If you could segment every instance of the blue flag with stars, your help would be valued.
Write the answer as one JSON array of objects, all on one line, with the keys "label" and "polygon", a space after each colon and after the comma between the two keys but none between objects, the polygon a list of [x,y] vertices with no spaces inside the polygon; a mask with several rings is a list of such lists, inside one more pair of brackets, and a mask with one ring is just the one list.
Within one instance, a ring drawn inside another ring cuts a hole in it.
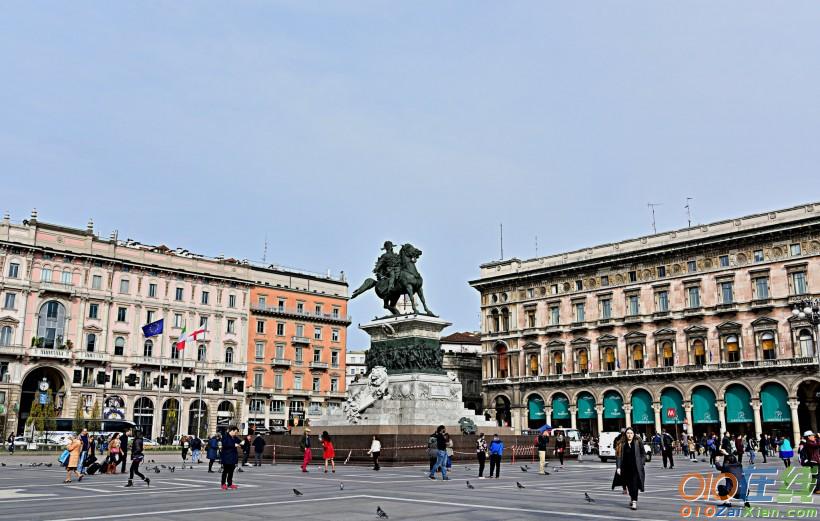
[{"label": "blue flag with stars", "polygon": [[145,337],[151,337],[159,335],[163,332],[164,319],[161,319],[154,322],[148,324],[142,327],[143,332]]}]

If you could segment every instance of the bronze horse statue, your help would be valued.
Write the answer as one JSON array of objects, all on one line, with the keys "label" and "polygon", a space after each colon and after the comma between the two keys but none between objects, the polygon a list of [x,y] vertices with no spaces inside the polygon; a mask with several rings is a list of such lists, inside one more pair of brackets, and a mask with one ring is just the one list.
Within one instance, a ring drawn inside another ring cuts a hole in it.
[{"label": "bronze horse statue", "polygon": [[418,315],[418,311],[415,300],[417,294],[428,316],[436,316],[429,309],[425,300],[422,287],[424,281],[415,266],[417,259],[422,255],[422,251],[408,243],[402,246],[399,253],[400,263],[400,270],[396,277],[392,288],[388,288],[389,282],[388,278],[382,276],[377,280],[368,277],[359,288],[355,290],[351,296],[351,300],[374,287],[377,296],[383,300],[384,308],[388,310],[394,315],[402,315],[396,306],[401,296],[406,295],[410,300],[414,313]]}]

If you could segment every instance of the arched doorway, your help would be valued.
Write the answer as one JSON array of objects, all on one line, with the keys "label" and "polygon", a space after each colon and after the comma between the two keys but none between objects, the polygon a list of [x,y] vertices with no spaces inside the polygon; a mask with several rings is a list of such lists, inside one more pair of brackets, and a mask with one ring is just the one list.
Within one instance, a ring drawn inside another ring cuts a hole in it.
[{"label": "arched doorway", "polygon": [[160,437],[165,439],[161,441],[173,440],[176,435],[179,434],[180,414],[180,404],[178,399],[168,399],[163,403],[162,418],[162,425]]},{"label": "arched doorway", "polygon": [[618,431],[625,426],[625,413],[623,407],[623,397],[617,391],[609,391],[604,394],[603,403],[604,410],[603,413],[603,424],[605,432],[613,432]]},{"label": "arched doorway", "polygon": [[793,438],[791,419],[791,411],[788,405],[788,392],[782,385],[775,383],[767,383],[761,389],[760,395],[762,428],[763,432],[775,436]]},{"label": "arched doorway", "polygon": [[504,396],[498,396],[495,401],[496,421],[498,426],[511,426],[511,408],[510,401]]},{"label": "arched doorway", "polygon": [[538,429],[546,423],[545,404],[543,399],[540,395],[534,394],[528,397],[527,401],[528,421],[527,425],[529,429]]},{"label": "arched doorway", "polygon": [[749,390],[745,387],[738,384],[728,386],[725,393],[726,411],[725,409],[727,429],[732,435],[743,434],[749,434],[754,435],[753,424],[754,419],[750,403],[751,397]]},{"label": "arched doorway", "polygon": [[816,380],[805,380],[798,386],[796,394],[799,401],[798,412],[798,419],[801,433],[807,430],[811,430],[817,433],[820,422],[820,414],[817,409],[818,401],[818,393],[820,393],[820,383]]},{"label": "arched doorway", "polygon": [[569,427],[571,424],[571,418],[569,408],[569,401],[565,394],[559,393],[553,395],[552,400],[552,410],[551,427]]},{"label": "arched doorway", "polygon": [[508,350],[506,345],[502,344],[498,344],[495,348],[497,359],[497,378],[505,378],[509,376],[509,371]]},{"label": "arched doorway", "polygon": [[234,404],[229,401],[223,401],[219,403],[217,411],[217,430],[220,431],[226,428],[232,424],[235,417],[235,411]]},{"label": "arched doorway", "polygon": [[577,402],[577,427],[583,434],[597,436],[597,418],[596,403],[594,397],[588,392],[583,392],[578,395]]},{"label": "arched doorway", "polygon": [[666,431],[675,436],[675,439],[679,439],[685,418],[682,402],[683,402],[681,393],[676,388],[665,388],[661,394],[661,422],[662,426]]},{"label": "arched doorway", "polygon": [[653,399],[649,392],[643,389],[638,389],[632,393],[631,402],[632,409],[631,416],[631,424],[635,432],[644,435],[644,439],[650,439],[654,431],[654,411],[652,407]]},{"label": "arched doorway", "polygon": [[194,400],[190,406],[189,411],[188,434],[196,434],[199,438],[206,439],[208,432],[208,408],[206,403],[202,400]]},{"label": "arched doorway", "polygon": [[144,437],[153,438],[153,429],[154,407],[152,400],[146,397],[141,397],[135,402],[134,411],[134,418],[133,420],[137,427],[143,433]]},{"label": "arched doorway", "polygon": [[23,380],[19,405],[19,418],[18,423],[14,428],[18,434],[22,433],[32,407],[36,398],[39,402],[41,392],[40,388],[41,382],[45,381],[47,385],[47,392],[51,390],[55,411],[56,417],[61,417],[63,412],[63,403],[65,398],[66,388],[64,376],[61,371],[53,367],[47,366],[41,366],[34,369],[27,374]]},{"label": "arched doorway", "polygon": [[712,433],[717,434],[719,439],[723,434],[719,433],[720,425],[719,413],[716,406],[716,398],[714,393],[709,387],[701,386],[694,389],[692,393],[692,422],[693,420],[692,432],[699,440],[702,435],[711,436]]}]

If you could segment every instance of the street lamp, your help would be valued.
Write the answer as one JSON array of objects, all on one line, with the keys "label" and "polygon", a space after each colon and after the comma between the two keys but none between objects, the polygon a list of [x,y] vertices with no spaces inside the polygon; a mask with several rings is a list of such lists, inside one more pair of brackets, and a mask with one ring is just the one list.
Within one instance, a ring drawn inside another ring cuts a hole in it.
[{"label": "street lamp", "polygon": [[[816,333],[820,333],[820,298],[806,298],[796,304],[792,311],[792,315],[797,318],[807,320],[817,329]],[[818,368],[820,368],[820,350],[818,350],[817,342],[820,338],[820,334],[817,334],[813,340],[814,354],[818,359]]]}]

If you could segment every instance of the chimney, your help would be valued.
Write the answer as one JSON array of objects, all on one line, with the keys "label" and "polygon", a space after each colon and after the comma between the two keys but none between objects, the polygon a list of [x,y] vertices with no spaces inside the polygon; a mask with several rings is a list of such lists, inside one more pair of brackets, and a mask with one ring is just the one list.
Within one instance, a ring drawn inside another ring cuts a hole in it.
[{"label": "chimney", "polygon": [[36,223],[37,221],[37,219],[38,213],[36,208],[33,208],[31,214],[30,220],[28,220],[32,223]]},{"label": "chimney", "polygon": [[8,210],[7,209],[4,213],[3,221],[7,226],[10,222],[10,214]]},{"label": "chimney", "polygon": [[93,219],[89,218],[86,231],[88,235],[93,235],[94,230],[94,226]]}]

